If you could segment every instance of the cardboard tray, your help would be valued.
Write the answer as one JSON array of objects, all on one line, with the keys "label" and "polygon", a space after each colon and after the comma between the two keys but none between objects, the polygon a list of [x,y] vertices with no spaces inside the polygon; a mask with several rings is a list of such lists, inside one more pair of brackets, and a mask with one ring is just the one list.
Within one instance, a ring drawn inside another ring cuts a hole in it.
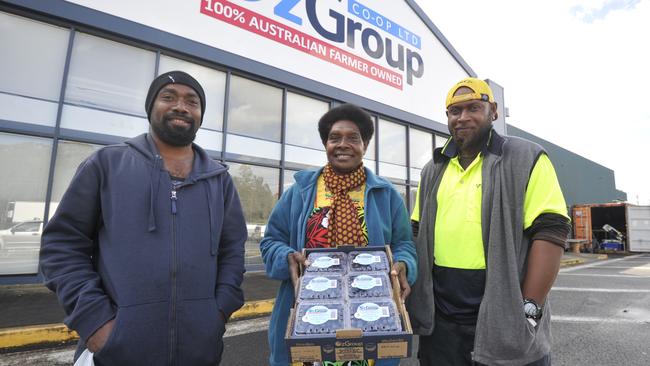
[{"label": "cardboard tray", "polygon": [[[400,290],[398,281],[389,275],[393,291],[393,300],[398,311],[403,331],[376,334],[364,336],[362,330],[353,328],[337,330],[335,336],[303,336],[299,337],[293,336],[295,303],[290,312],[285,339],[291,361],[298,362],[343,361],[370,359],[407,358],[411,356],[413,333],[408,313],[404,305],[399,298]],[[309,253],[316,252],[338,251],[348,253],[352,251],[384,251],[388,258],[390,269],[393,264],[392,254],[389,246],[379,247],[367,247],[341,246],[337,248],[324,248],[304,249],[303,253],[306,257]]]}]

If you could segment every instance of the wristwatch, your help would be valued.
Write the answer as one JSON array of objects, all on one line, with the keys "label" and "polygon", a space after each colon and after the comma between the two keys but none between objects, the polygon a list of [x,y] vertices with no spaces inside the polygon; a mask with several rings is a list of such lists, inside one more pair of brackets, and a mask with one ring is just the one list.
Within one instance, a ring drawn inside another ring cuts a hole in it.
[{"label": "wristwatch", "polygon": [[523,301],[524,312],[527,318],[531,318],[537,320],[541,317],[542,313],[542,309],[533,299],[525,298]]}]

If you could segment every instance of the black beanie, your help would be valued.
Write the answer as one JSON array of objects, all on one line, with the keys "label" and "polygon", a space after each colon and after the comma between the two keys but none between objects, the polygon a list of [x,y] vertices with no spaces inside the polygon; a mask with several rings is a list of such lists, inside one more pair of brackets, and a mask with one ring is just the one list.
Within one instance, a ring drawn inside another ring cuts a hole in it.
[{"label": "black beanie", "polygon": [[200,98],[201,104],[201,119],[200,123],[202,124],[202,120],[205,112],[205,93],[199,82],[190,75],[182,71],[171,71],[160,75],[152,81],[148,91],[145,103],[145,109],[147,114],[148,120],[150,120],[150,116],[154,101],[158,93],[165,85],[172,84],[181,84],[190,87],[196,91]]}]

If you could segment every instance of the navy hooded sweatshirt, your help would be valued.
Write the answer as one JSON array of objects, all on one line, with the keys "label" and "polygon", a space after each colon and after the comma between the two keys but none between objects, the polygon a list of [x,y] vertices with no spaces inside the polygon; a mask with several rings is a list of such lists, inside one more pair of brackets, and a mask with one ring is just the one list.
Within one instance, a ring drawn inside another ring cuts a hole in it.
[{"label": "navy hooded sweatshirt", "polygon": [[244,270],[244,245],[247,235],[245,221],[237,193],[226,167],[214,161],[197,145],[193,145],[195,155],[192,171],[182,184],[173,191],[169,173],[163,169],[163,162],[150,136],[143,134],[122,144],[105,147],[93,154],[80,165],[57,209],[43,232],[40,263],[47,287],[56,292],[67,316],[64,321],[68,327],[77,331],[81,338],[75,359],[85,347],[85,340],[109,320],[115,318],[114,327],[105,345],[94,357],[97,365],[213,365],[219,362],[223,348],[224,320],[243,305],[244,300],[241,288]]}]

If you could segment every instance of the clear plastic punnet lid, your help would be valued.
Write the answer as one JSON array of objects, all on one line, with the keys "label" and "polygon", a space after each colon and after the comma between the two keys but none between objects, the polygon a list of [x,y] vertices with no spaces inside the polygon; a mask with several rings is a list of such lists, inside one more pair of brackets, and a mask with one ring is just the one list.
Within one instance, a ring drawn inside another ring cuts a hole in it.
[{"label": "clear plastic punnet lid", "polygon": [[310,263],[310,265],[305,268],[305,272],[309,273],[314,272],[331,272],[344,273],[347,263],[347,257],[345,253],[339,252],[313,252],[309,254],[307,258]]},{"label": "clear plastic punnet lid", "polygon": [[301,300],[313,300],[322,299],[326,300],[331,299],[340,299],[344,298],[343,275],[336,273],[309,273],[311,274],[306,274],[301,278],[299,294],[298,298]]},{"label": "clear plastic punnet lid", "polygon": [[385,252],[381,251],[351,251],[348,258],[349,262],[349,268],[350,272],[380,271],[388,271],[389,267],[388,259]]},{"label": "clear plastic punnet lid", "polygon": [[346,310],[344,305],[340,302],[323,302],[305,301],[297,304],[295,315],[294,335],[298,336],[315,335],[328,335],[335,334],[336,331],[345,327]]},{"label": "clear plastic punnet lid", "polygon": [[392,294],[392,289],[390,280],[386,272],[360,272],[356,273],[349,273],[347,277],[347,293],[350,298],[359,298],[382,297],[391,298]]},{"label": "clear plastic punnet lid", "polygon": [[400,319],[395,305],[391,299],[376,299],[356,300],[350,300],[349,306],[351,327],[360,329],[365,333],[394,332],[402,330]]}]

